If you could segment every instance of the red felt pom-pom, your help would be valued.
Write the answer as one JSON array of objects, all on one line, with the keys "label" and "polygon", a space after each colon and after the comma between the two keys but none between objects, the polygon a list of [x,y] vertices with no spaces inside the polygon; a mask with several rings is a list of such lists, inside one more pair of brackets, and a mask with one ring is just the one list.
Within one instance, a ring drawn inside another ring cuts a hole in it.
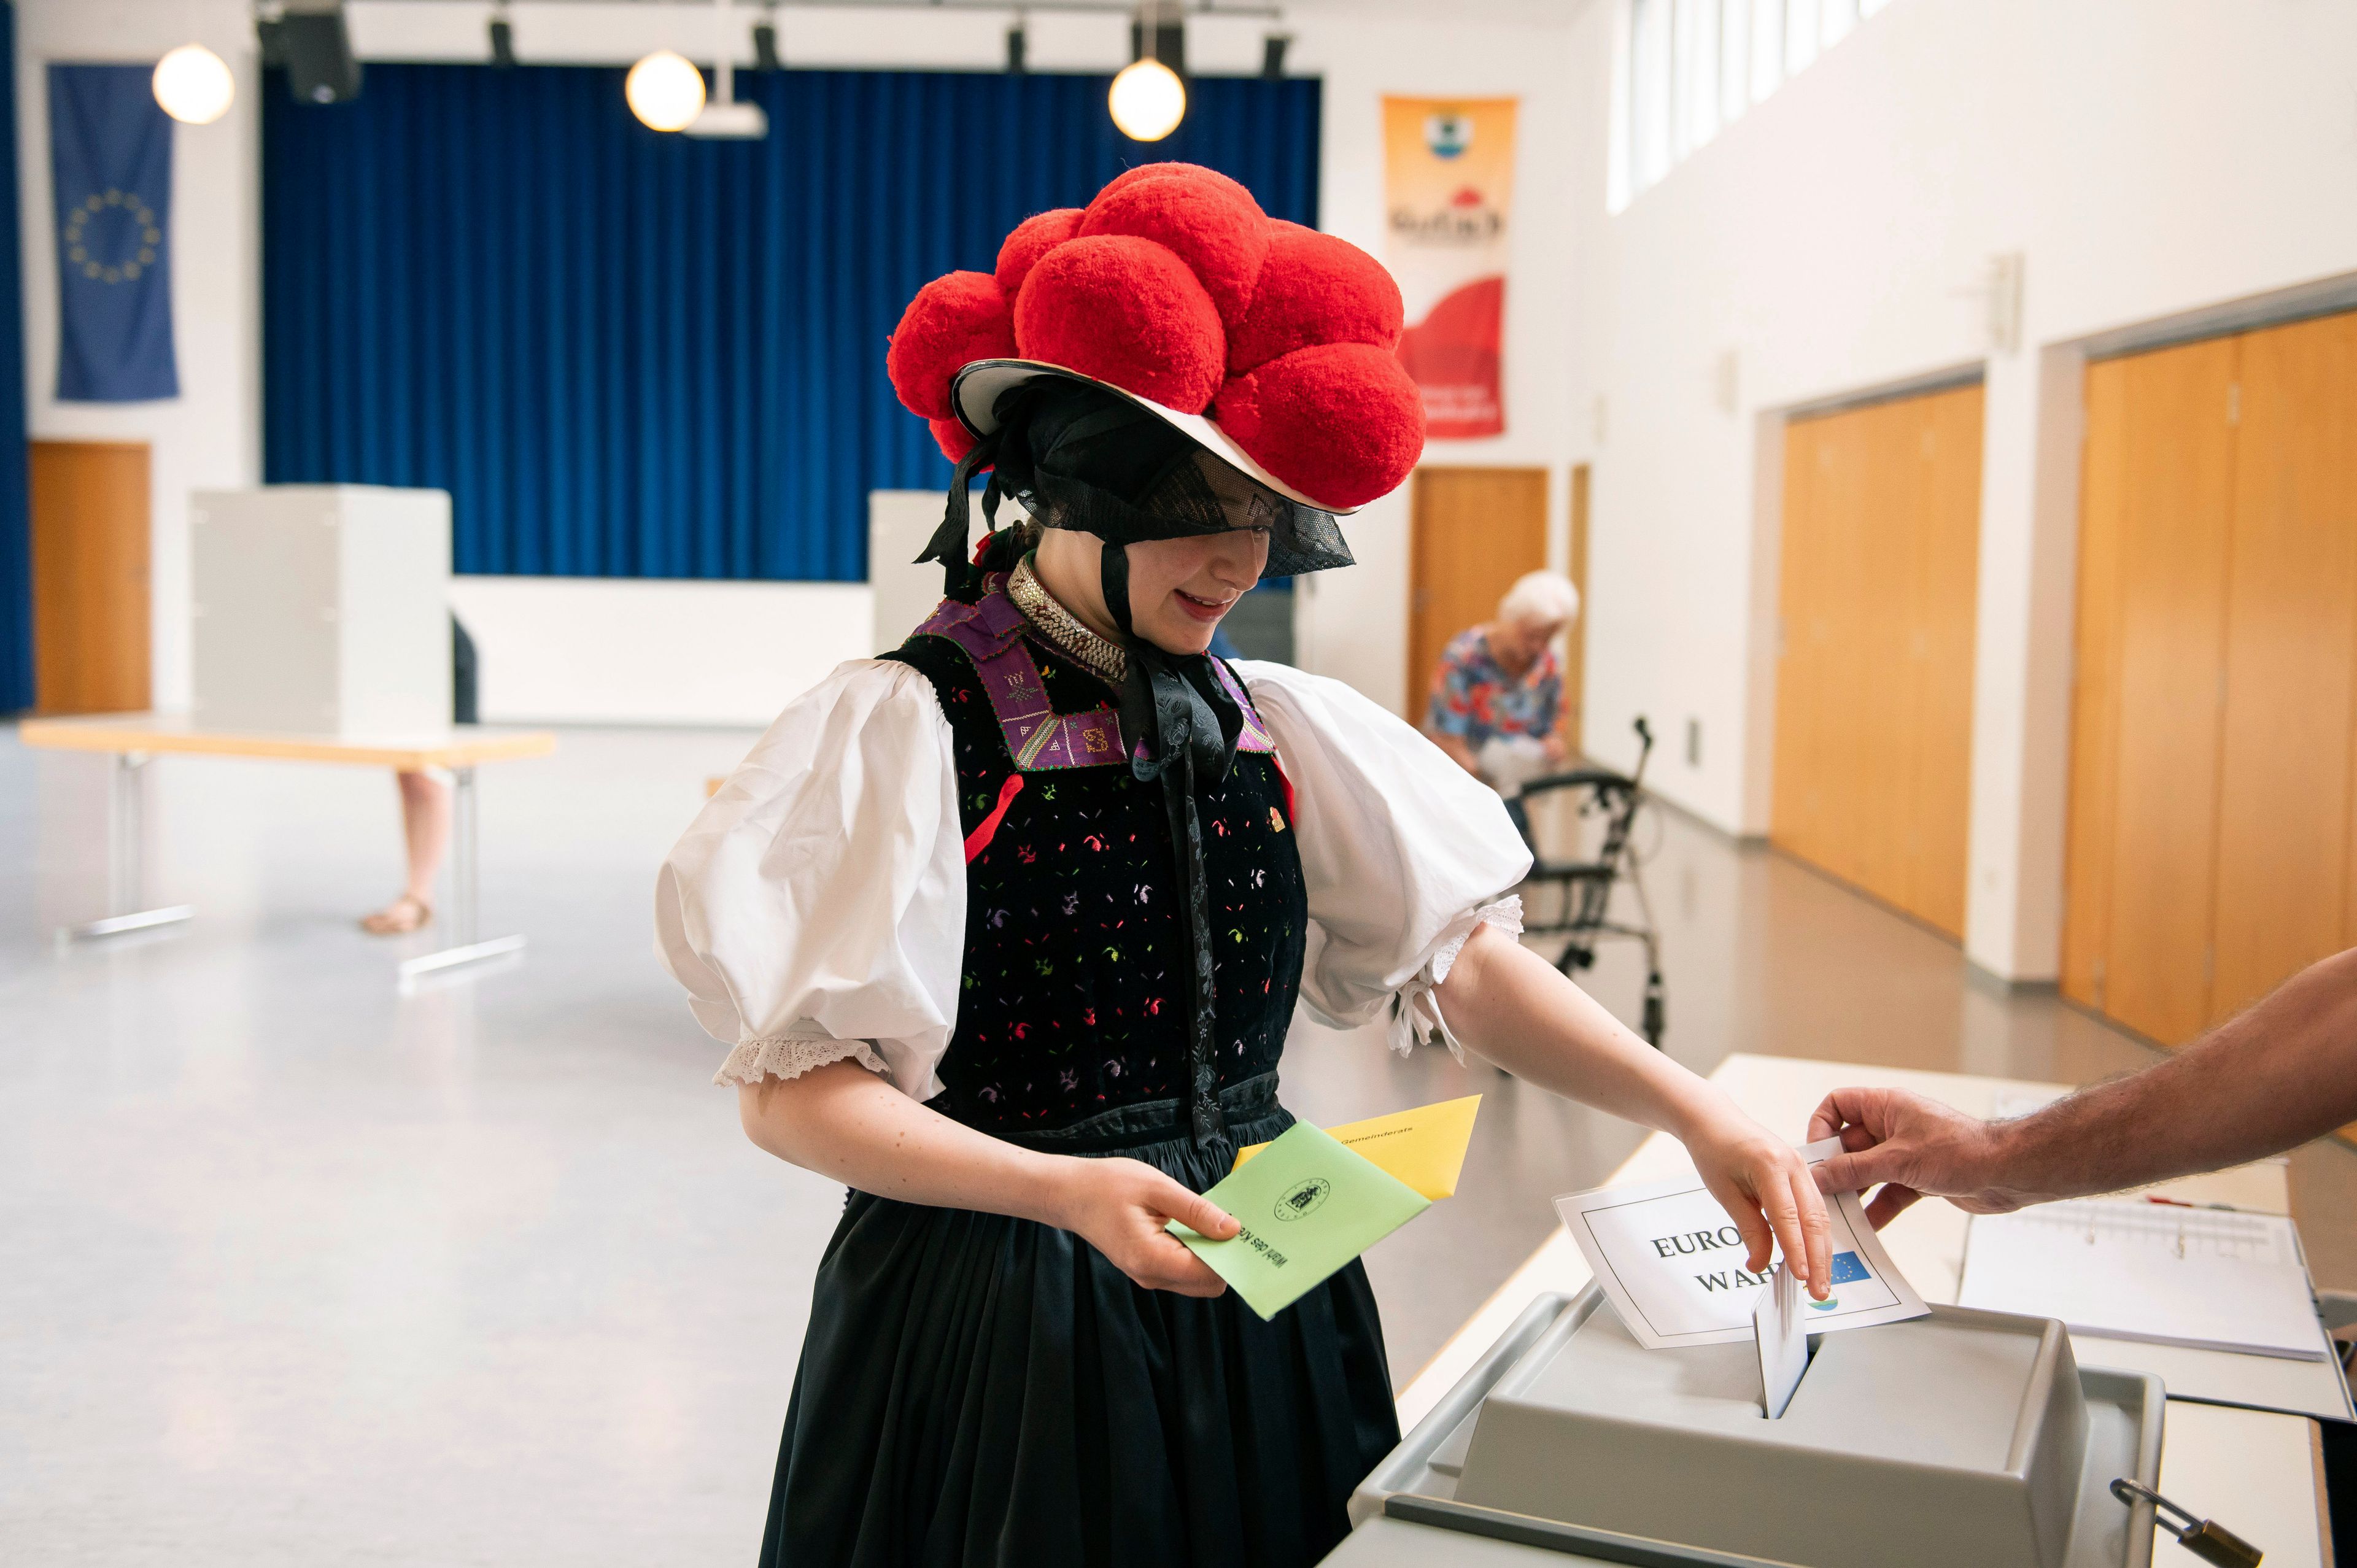
[{"label": "red felt pom-pom", "polygon": [[1217,398],[1213,415],[1223,430],[1268,471],[1310,498],[1336,509],[1356,508],[1386,494],[1405,479],[1423,451],[1425,419],[1421,395],[1394,354],[1372,344],[1343,343],[1298,349],[1227,382]]},{"label": "red felt pom-pom", "polygon": [[975,438],[956,417],[930,419],[927,423],[930,430],[944,455],[953,464],[960,462],[975,444]]},{"label": "red felt pom-pom", "polygon": [[1099,192],[1098,200],[1141,180],[1165,178],[1181,178],[1224,188],[1249,200],[1253,199],[1246,188],[1230,177],[1204,166],[1174,160],[1167,160],[1138,166],[1125,171],[1107,183]]},{"label": "red felt pom-pom", "polygon": [[1066,367],[1185,413],[1201,413],[1220,389],[1225,361],[1225,338],[1218,311],[1200,281],[1179,257],[1161,244],[1132,236],[1097,235],[1074,239],[1047,253],[1032,270],[1015,303],[1015,338],[1021,356]]},{"label": "red felt pom-pom", "polygon": [[1167,247],[1189,266],[1219,308],[1223,323],[1233,323],[1243,316],[1269,251],[1271,224],[1243,187],[1225,178],[1168,173],[1119,182],[1101,192],[1082,216],[1080,235],[1119,234],[1151,240]]},{"label": "red felt pom-pom", "polygon": [[1024,220],[1006,237],[997,254],[995,274],[1000,290],[1011,304],[1033,265],[1049,251],[1072,238],[1082,215],[1081,209],[1060,209],[1039,213]]},{"label": "red felt pom-pom", "polygon": [[902,403],[913,413],[932,421],[951,416],[949,395],[952,379],[958,369],[974,360],[1015,356],[1016,338],[1008,306],[991,274],[953,272],[928,283],[910,302],[891,338],[887,358],[888,375]]},{"label": "red felt pom-pom", "polygon": [[1397,346],[1403,328],[1403,301],[1392,275],[1367,252],[1340,238],[1282,220],[1274,222],[1272,241],[1247,312],[1229,328],[1229,373],[1241,374],[1298,349],[1324,343],[1364,343],[1388,351]]}]

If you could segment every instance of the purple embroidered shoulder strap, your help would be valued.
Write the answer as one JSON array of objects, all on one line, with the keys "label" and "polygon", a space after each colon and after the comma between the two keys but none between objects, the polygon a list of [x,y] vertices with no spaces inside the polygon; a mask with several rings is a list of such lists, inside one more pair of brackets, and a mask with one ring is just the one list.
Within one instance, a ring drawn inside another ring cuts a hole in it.
[{"label": "purple embroidered shoulder strap", "polygon": [[1243,730],[1238,742],[1238,751],[1273,754],[1275,749],[1274,742],[1246,693],[1242,682],[1235,676],[1227,660],[1214,656],[1211,661],[1220,683],[1237,704],[1243,716]]},{"label": "purple embroidered shoulder strap", "polygon": [[961,648],[972,660],[991,702],[1016,769],[1032,771],[1115,765],[1126,760],[1117,714],[1109,705],[1080,714],[1058,715],[1052,710],[1039,670],[1023,635],[1028,623],[1004,591],[1004,576],[995,574],[986,579],[985,595],[973,606],[946,599],[918,629],[919,634],[944,637]]},{"label": "purple embroidered shoulder strap", "polygon": [[[1078,714],[1056,714],[1051,708],[1039,666],[1023,636],[1028,624],[1004,590],[1004,575],[987,576],[982,597],[974,606],[945,599],[916,632],[942,637],[956,644],[971,660],[990,699],[1014,767],[1022,772],[1122,764],[1126,758],[1117,714],[1110,704]],[[1219,681],[1244,716],[1239,751],[1273,753],[1274,744],[1241,685],[1222,659],[1210,660]]]}]

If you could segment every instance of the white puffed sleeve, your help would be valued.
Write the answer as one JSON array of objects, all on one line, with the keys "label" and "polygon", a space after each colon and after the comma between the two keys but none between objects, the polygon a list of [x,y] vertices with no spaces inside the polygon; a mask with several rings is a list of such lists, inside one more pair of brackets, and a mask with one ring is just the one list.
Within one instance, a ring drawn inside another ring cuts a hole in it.
[{"label": "white puffed sleeve", "polygon": [[953,1032],[961,973],[967,897],[951,733],[927,678],[899,661],[848,661],[782,713],[683,835],[658,873],[655,949],[666,970],[687,989],[697,1022],[733,1048],[715,1082],[757,1082],[768,1076],[789,1079],[834,1060],[855,1058],[920,1101],[942,1091],[934,1070]]},{"label": "white puffed sleeve", "polygon": [[1520,932],[1522,909],[1514,889],[1528,873],[1532,859],[1500,798],[1408,725],[1342,682],[1276,663],[1241,661],[1236,666],[1277,746],[1279,762],[1295,789],[1298,843],[1311,920],[1301,994],[1318,1019],[1340,1028],[1364,1025],[1388,1006],[1393,1047],[1407,1051],[1419,1029],[1434,1029],[1461,1056],[1432,994],[1477,925],[1487,922]]}]

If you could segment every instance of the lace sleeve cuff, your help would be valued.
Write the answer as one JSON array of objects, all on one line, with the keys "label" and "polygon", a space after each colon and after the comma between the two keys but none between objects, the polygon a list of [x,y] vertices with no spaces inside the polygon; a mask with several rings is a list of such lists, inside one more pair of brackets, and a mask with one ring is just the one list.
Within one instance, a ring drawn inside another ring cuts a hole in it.
[{"label": "lace sleeve cuff", "polygon": [[1524,928],[1520,895],[1509,895],[1481,906],[1453,921],[1426,965],[1393,996],[1387,1039],[1392,1050],[1405,1056],[1420,1039],[1437,1035],[1461,1064],[1464,1052],[1440,1011],[1436,993],[1475,929],[1487,923],[1517,936]]},{"label": "lace sleeve cuff", "polygon": [[888,1079],[890,1071],[871,1043],[866,1040],[773,1038],[745,1040],[734,1048],[713,1080],[716,1085],[756,1085],[768,1077],[788,1081],[820,1067],[846,1058],[856,1059],[864,1067]]}]

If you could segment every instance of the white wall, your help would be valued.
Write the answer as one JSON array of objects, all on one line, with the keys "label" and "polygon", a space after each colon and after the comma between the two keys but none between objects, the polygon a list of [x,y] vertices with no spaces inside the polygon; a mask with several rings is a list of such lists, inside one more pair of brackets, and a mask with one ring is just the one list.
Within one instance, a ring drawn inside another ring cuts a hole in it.
[{"label": "white wall", "polygon": [[[17,93],[28,428],[33,439],[148,442],[151,451],[153,697],[159,706],[185,707],[188,701],[188,497],[193,489],[240,488],[260,478],[258,120],[253,109],[258,85],[251,7],[242,0],[178,0],[167,6],[142,0],[17,0]],[[172,212],[172,303],[181,396],[174,401],[130,404],[60,403],[55,399],[59,317],[46,66],[50,62],[148,62],[191,38],[204,43],[229,62],[237,79],[237,102],[231,114],[210,127],[175,126]]]},{"label": "white wall", "polygon": [[460,575],[451,579],[451,605],[478,647],[481,718],[491,723],[640,723],[767,725],[789,697],[810,688],[843,660],[873,652],[871,593],[866,584]]},{"label": "white wall", "polygon": [[[1567,356],[1573,296],[1566,284],[1579,274],[1569,193],[1579,186],[1575,132],[1584,114],[1577,84],[1566,82],[1571,36],[1563,25],[1447,23],[1364,16],[1313,32],[1307,16],[1289,21],[1301,34],[1304,66],[1325,75],[1320,225],[1382,257],[1386,238],[1381,101],[1383,95],[1517,96],[1521,99],[1506,310],[1504,435],[1482,440],[1432,442],[1424,459],[1429,465],[1549,467],[1551,561],[1561,568],[1567,561],[1567,461],[1572,444]],[[1407,704],[1408,489],[1405,487],[1350,519],[1345,530],[1358,565],[1306,578],[1297,607],[1297,656],[1304,667],[1346,679],[1396,713]]]},{"label": "white wall", "polygon": [[[30,380],[35,435],[148,440],[155,446],[156,700],[166,706],[186,703],[186,495],[190,488],[254,483],[260,465],[257,69],[249,7],[241,0],[20,0],[19,64]],[[1523,95],[1514,269],[1508,294],[1508,435],[1492,441],[1436,445],[1432,462],[1560,465],[1565,418],[1563,347],[1568,302],[1560,285],[1572,171],[1563,153],[1573,114],[1560,75],[1566,35],[1561,25],[1470,22],[1456,11],[1424,19],[1337,0],[1288,8],[1292,70],[1326,78],[1322,179],[1327,226],[1379,252],[1383,240],[1379,98],[1384,91]],[[193,35],[219,52],[240,76],[238,102],[220,123],[176,129],[175,304],[183,396],[175,403],[116,408],[54,404],[55,303],[42,65],[48,59],[150,59]],[[1304,661],[1355,679],[1393,706],[1405,698],[1405,507],[1404,495],[1369,508],[1350,531],[1362,566],[1327,577],[1299,601]],[[546,647],[574,618],[547,608],[565,596],[542,579],[527,585],[461,592],[470,626],[483,647],[490,712],[690,719],[734,703],[719,696],[684,707],[670,696],[640,710],[581,683],[606,679],[602,660],[535,665],[528,682],[500,650]],[[784,53],[794,64],[994,70],[1002,66],[1006,12],[876,14],[785,7],[777,13]],[[527,61],[623,62],[661,45],[712,59],[710,13],[690,6],[531,4],[513,7],[516,48]],[[599,648],[618,669],[670,669],[707,625],[716,661],[753,637],[727,585],[673,584],[662,593],[606,602]],[[438,0],[352,0],[351,33],[363,59],[482,59],[488,7]],[[1030,14],[1029,58],[1036,70],[1111,70],[1127,59],[1127,24],[1121,15]],[[1209,74],[1256,71],[1266,20],[1189,18],[1189,66]],[[715,597],[708,621],[653,612],[708,592]],[[821,651],[817,668],[870,650],[866,633]],[[737,10],[732,34],[740,61],[749,63],[749,9]],[[1554,7],[1497,4],[1494,13],[1514,17]],[[1554,482],[1559,536],[1565,481]]]},{"label": "white wall", "polygon": [[[2000,976],[2050,979],[2057,963],[2076,518],[2077,342],[2092,335],[2357,269],[2357,136],[2347,62],[2357,56],[2357,7],[2337,0],[2227,6],[2200,0],[1894,0],[1614,217],[1604,205],[1615,6],[1591,6],[1574,25],[1570,287],[1576,300],[1571,404],[1601,415],[1578,422],[1573,456],[1594,461],[1587,731],[1609,757],[1631,714],[1648,712],[1672,744],[1652,780],[1709,822],[1749,833],[1766,828],[1775,630],[1773,507],[1763,500],[1782,407],[1988,359],[1967,952]],[[1971,289],[1992,253],[2027,257],[2023,349],[1987,358]],[[1719,360],[1737,356],[1739,403],[1723,412],[1713,395]],[[1701,763],[1689,768],[1677,743],[1689,715],[1703,725]]]}]

